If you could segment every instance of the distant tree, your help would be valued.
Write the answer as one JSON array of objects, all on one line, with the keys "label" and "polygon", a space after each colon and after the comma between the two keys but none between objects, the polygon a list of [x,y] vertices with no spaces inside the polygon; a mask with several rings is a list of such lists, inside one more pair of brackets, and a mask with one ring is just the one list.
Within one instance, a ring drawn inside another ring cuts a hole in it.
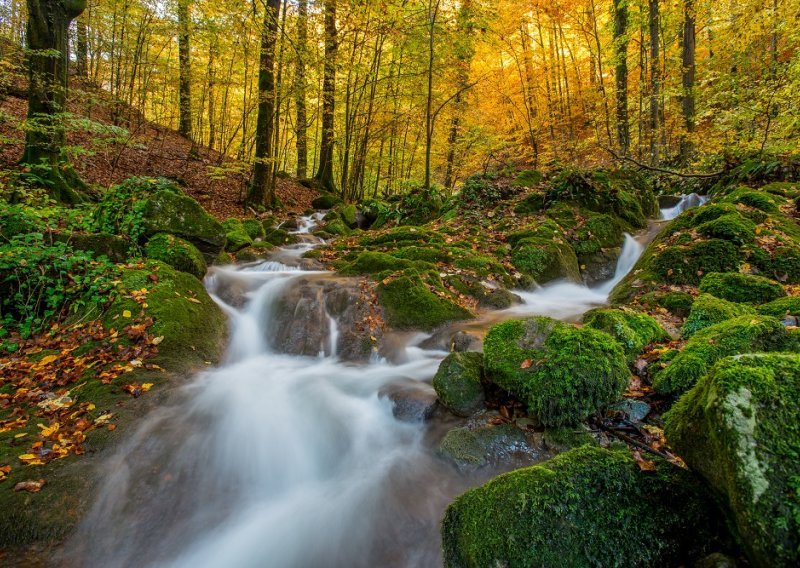
[{"label": "distant tree", "polygon": [[325,54],[323,75],[322,98],[322,117],[319,162],[315,178],[327,191],[336,192],[336,187],[333,172],[334,123],[335,101],[336,91],[335,87],[338,44],[336,21],[336,0],[324,0],[324,9]]},{"label": "distant tree", "polygon": [[46,166],[46,170],[40,173],[52,196],[61,202],[73,204],[84,200],[83,190],[85,186],[71,167],[64,153],[66,142],[64,119],[67,98],[69,57],[68,36],[69,24],[86,9],[86,0],[27,0],[28,15],[27,34],[27,43],[29,51],[29,81],[28,126],[22,163],[31,166]]},{"label": "distant tree", "polygon": [[296,121],[295,129],[296,137],[297,167],[297,177],[301,179],[307,177],[307,161],[308,153],[307,130],[306,97],[306,73],[305,60],[307,56],[307,28],[308,0],[299,0],[298,5],[297,36],[297,47],[295,75]]},{"label": "distant tree", "polygon": [[178,27],[179,61],[179,133],[188,138],[192,139],[192,113],[191,90],[191,26],[190,17],[191,0],[178,0],[177,5]]},{"label": "distant tree", "polygon": [[694,0],[684,0],[683,4],[684,12],[681,42],[682,60],[682,90],[681,101],[685,130],[685,135],[681,137],[680,148],[680,158],[683,163],[691,158],[694,148],[691,136],[695,129],[695,107],[696,103],[695,96],[696,64],[695,58],[696,42],[696,20]]},{"label": "distant tree", "polygon": [[630,145],[630,130],[628,114],[628,66],[627,55],[629,39],[628,34],[628,22],[629,14],[627,0],[614,0],[614,41],[616,88],[616,107],[617,139],[620,152],[624,155],[628,154]]}]

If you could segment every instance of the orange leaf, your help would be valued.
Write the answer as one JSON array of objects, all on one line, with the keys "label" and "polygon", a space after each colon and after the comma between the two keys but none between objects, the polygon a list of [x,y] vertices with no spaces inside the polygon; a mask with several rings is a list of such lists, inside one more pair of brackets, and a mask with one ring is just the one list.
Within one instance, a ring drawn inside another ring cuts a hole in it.
[{"label": "orange leaf", "polygon": [[531,359],[528,359],[524,360],[520,367],[522,369],[529,369],[532,365],[533,363]]}]

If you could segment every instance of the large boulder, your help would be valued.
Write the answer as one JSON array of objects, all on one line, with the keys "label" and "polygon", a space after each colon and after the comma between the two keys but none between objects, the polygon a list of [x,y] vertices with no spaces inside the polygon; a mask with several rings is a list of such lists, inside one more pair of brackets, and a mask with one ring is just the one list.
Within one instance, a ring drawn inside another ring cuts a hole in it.
[{"label": "large boulder", "polygon": [[693,303],[688,316],[682,328],[682,337],[689,338],[699,331],[719,323],[741,316],[755,313],[754,309],[748,305],[735,303],[707,294],[701,294]]},{"label": "large boulder", "polygon": [[564,279],[578,282],[581,278],[577,257],[574,250],[565,242],[557,240],[547,240],[539,238],[527,238],[520,241],[514,248],[511,255],[511,261],[515,268],[539,284],[544,284],[555,280]]},{"label": "large boulder", "polygon": [[781,285],[774,281],[761,276],[737,273],[710,273],[703,278],[699,286],[700,291],[732,302],[758,304],[768,303],[782,297],[786,296],[786,292]]},{"label": "large boulder", "polygon": [[219,254],[226,242],[226,232],[221,223],[205,211],[200,204],[190,197],[168,190],[160,190],[136,206],[141,208],[141,220],[144,236],[149,237],[159,233],[168,233],[182,238],[190,242],[199,249],[209,264]]},{"label": "large boulder", "polygon": [[468,310],[449,300],[449,296],[438,275],[409,269],[395,274],[381,282],[377,288],[378,298],[385,311],[386,322],[395,329],[413,329],[429,331],[449,322],[468,319],[475,317]]},{"label": "large boulder", "polygon": [[225,230],[225,251],[235,253],[249,246],[253,243],[253,239],[250,235],[241,220],[230,218],[223,222],[223,227]]},{"label": "large boulder", "polygon": [[627,356],[632,359],[639,355],[646,346],[654,342],[667,341],[671,338],[660,324],[652,317],[643,313],[628,309],[595,309],[587,313],[584,318],[584,323],[587,327],[605,332],[612,336],[623,348]]},{"label": "large boulder", "polygon": [[629,382],[630,375],[623,350],[613,338],[604,332],[588,328],[580,328],[548,318],[538,317],[525,320],[511,320],[494,326],[487,335],[484,344],[485,361],[488,379],[526,403],[528,411],[547,427],[558,426],[580,422],[604,406],[617,401]]},{"label": "large boulder", "polygon": [[790,349],[796,349],[787,329],[776,318],[757,315],[745,315],[714,325],[696,333],[679,354],[675,356],[667,366],[654,377],[653,386],[657,392],[667,395],[680,395],[694,386],[697,381],[707,373],[716,362],[722,358],[743,353],[764,352],[775,352]]},{"label": "large boulder", "polygon": [[200,251],[189,242],[169,234],[157,234],[148,241],[145,247],[145,253],[148,258],[166,263],[177,270],[191,274],[200,279],[204,277],[207,270],[207,266]]},{"label": "large boulder", "polygon": [[448,508],[442,526],[445,568],[528,567],[616,566],[627,567],[680,565],[681,561],[693,556],[714,540],[712,530],[716,524],[703,487],[690,473],[659,459],[654,460],[655,471],[643,472],[626,449],[612,451],[590,446],[584,446],[562,454],[542,464],[508,473],[462,495]]},{"label": "large boulder", "polygon": [[666,416],[666,434],[670,443],[692,469],[704,477],[721,500],[744,549],[752,564],[759,567],[796,566],[800,564],[800,432],[800,356],[784,354],[739,355],[723,359],[682,398]]},{"label": "large boulder", "polygon": [[442,361],[432,383],[440,402],[449,410],[458,416],[467,417],[484,408],[485,396],[483,388],[483,354],[473,352],[466,352],[464,353],[452,353]]}]

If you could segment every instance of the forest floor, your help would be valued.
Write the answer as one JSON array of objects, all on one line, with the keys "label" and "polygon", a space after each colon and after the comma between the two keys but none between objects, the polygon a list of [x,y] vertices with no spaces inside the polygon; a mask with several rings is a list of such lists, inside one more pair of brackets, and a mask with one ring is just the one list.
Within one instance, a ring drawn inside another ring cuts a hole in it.
[{"label": "forest floor", "polygon": [[[81,148],[71,159],[82,179],[92,185],[108,187],[133,176],[165,177],[176,180],[182,185],[185,192],[218,218],[250,216],[243,203],[249,179],[249,166],[231,159],[216,151],[195,144],[175,131],[147,121],[136,111],[126,105],[115,105],[110,94],[90,84],[73,77],[71,81],[71,101],[68,109],[72,116],[68,120],[68,143],[70,148]],[[14,169],[22,156],[25,136],[23,126],[27,111],[27,100],[19,95],[24,92],[24,83],[4,97],[0,94],[0,170],[6,172]],[[276,193],[285,207],[285,213],[300,213],[311,208],[311,202],[317,195],[316,191],[303,186],[292,179],[278,177]]]}]

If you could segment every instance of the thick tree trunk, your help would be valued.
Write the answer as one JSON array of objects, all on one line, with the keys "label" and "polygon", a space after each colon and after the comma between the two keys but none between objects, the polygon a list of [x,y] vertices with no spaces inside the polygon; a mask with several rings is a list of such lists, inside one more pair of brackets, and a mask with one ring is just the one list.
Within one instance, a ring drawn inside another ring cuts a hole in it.
[{"label": "thick tree trunk", "polygon": [[259,99],[257,121],[255,136],[255,159],[252,178],[247,200],[248,205],[256,207],[273,207],[275,203],[273,160],[273,136],[275,101],[275,86],[274,73],[275,51],[278,23],[278,11],[280,7],[280,0],[268,0],[266,4],[261,40],[260,62],[258,82],[258,93]]},{"label": "thick tree trunk", "polygon": [[184,136],[191,139],[192,133],[191,75],[190,42],[190,0],[178,0],[177,10],[178,18],[179,70],[179,132]]},{"label": "thick tree trunk", "polygon": [[660,11],[659,0],[649,0],[648,21],[649,25],[650,59],[650,88],[649,113],[650,155],[651,163],[657,164],[659,160],[659,132],[661,125],[660,98],[661,88],[659,29],[660,29]]},{"label": "thick tree trunk", "polygon": [[77,203],[84,199],[81,193],[85,186],[70,167],[63,153],[66,140],[63,118],[66,108],[69,58],[68,43],[68,29],[71,22],[83,12],[86,6],[86,0],[27,0],[28,14],[27,37],[29,52],[29,93],[28,122],[30,126],[26,134],[26,144],[22,163],[32,166],[46,166],[48,170],[41,175],[49,178],[49,188],[54,198],[65,203]]},{"label": "thick tree trunk", "polygon": [[630,132],[628,112],[628,68],[627,55],[629,38],[628,37],[628,13],[627,0],[614,0],[614,41],[615,63],[617,140],[621,154],[628,155],[630,146]]},{"label": "thick tree trunk", "polygon": [[335,101],[335,87],[338,44],[336,21],[336,0],[324,0],[325,55],[322,92],[322,112],[320,150],[318,168],[315,178],[327,191],[336,192],[336,187],[333,174],[334,123]]},{"label": "thick tree trunk", "polygon": [[696,41],[695,9],[693,0],[684,0],[684,17],[682,37],[682,111],[685,127],[685,134],[681,137],[680,148],[680,158],[683,163],[689,161],[694,151],[694,146],[691,136],[695,129],[695,97],[696,63],[695,59]]},{"label": "thick tree trunk", "polygon": [[306,87],[306,76],[305,59],[307,55],[307,24],[308,0],[299,0],[298,5],[297,38],[297,49],[295,75],[296,117],[296,131],[297,177],[301,179],[307,177],[308,157],[307,134]]}]

